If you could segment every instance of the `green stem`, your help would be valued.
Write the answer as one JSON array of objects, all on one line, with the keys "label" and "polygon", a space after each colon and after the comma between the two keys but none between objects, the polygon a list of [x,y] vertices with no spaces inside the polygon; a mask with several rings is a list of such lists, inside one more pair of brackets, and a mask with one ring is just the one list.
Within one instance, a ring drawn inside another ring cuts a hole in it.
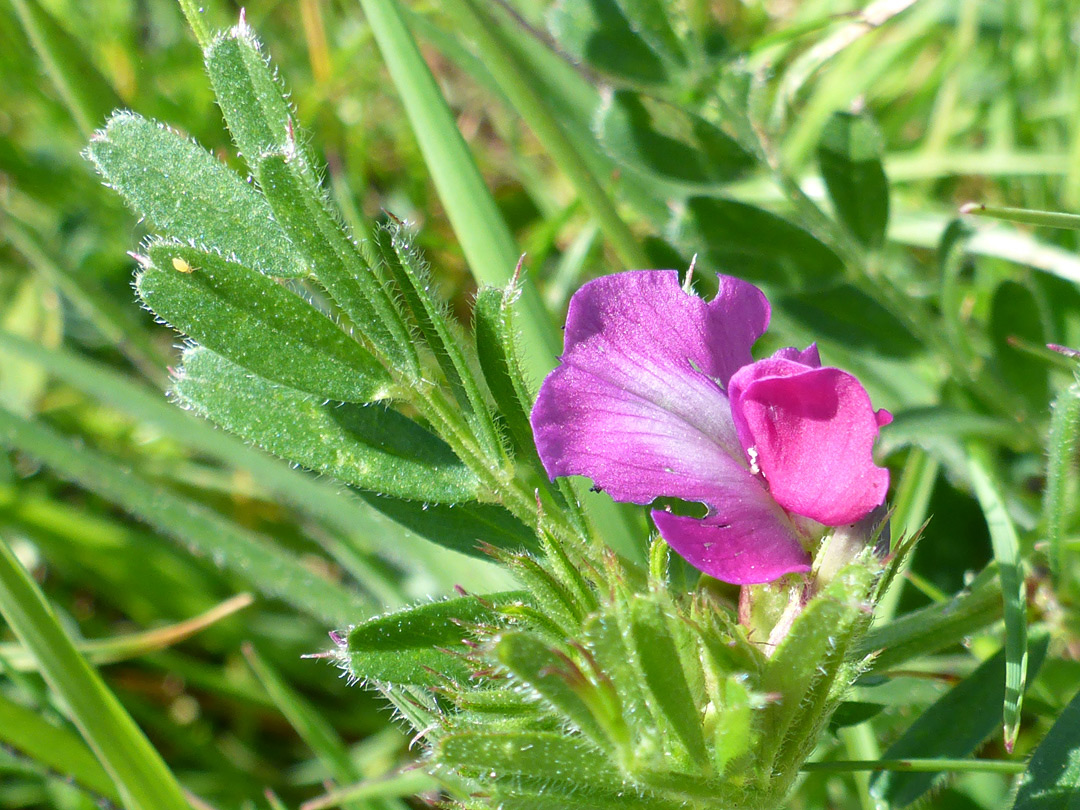
[{"label": "green stem", "polygon": [[195,0],[179,0],[179,4],[201,50],[205,51],[212,38],[210,30],[203,16],[203,10]]},{"label": "green stem", "polygon": [[575,186],[584,203],[596,220],[625,268],[643,268],[649,266],[649,260],[640,243],[619,215],[612,200],[564,131],[547,103],[529,80],[516,59],[498,22],[479,8],[474,0],[448,0],[443,5],[476,44],[483,58],[505,94],[555,161]]},{"label": "green stem", "polygon": [[801,770],[805,772],[829,772],[842,773],[868,771],[929,772],[983,772],[1011,774],[1021,773],[1027,768],[1023,761],[995,760],[931,759],[910,759],[882,760],[854,760],[804,763]]}]

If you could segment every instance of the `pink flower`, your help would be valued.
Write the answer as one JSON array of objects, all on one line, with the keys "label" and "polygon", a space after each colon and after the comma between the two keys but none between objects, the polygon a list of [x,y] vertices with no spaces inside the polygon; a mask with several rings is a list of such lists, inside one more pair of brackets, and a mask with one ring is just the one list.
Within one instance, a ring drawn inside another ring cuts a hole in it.
[{"label": "pink flower", "polygon": [[702,520],[653,509],[652,517],[664,540],[693,566],[718,579],[737,584],[761,583],[811,568],[807,545],[822,535],[822,527],[855,524],[884,502],[890,474],[873,463],[872,448],[880,427],[892,420],[887,410],[874,411],[866,391],[851,374],[821,365],[816,346],[800,351],[788,348],[755,363],[750,347],[766,330],[771,309],[761,290],[736,278],[719,275],[719,293],[709,302],[681,289],[676,271],[625,271],[583,285],[570,302],[562,364],[545,379],[531,416],[539,454],[550,477],[583,474],[618,501],[646,504],[661,496],[706,504],[709,512]]}]

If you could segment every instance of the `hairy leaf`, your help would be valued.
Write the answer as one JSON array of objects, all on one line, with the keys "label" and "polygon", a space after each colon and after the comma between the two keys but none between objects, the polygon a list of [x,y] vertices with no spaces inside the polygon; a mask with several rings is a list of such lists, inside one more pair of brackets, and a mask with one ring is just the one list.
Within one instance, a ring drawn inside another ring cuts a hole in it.
[{"label": "hairy leaf", "polygon": [[211,349],[264,378],[326,399],[365,403],[389,397],[392,383],[384,369],[359,343],[297,295],[272,279],[211,252],[174,243],[157,242],[148,249],[150,262],[137,276],[136,289],[145,304],[167,323]]},{"label": "hairy leaf", "polygon": [[173,384],[176,394],[207,418],[279,456],[307,468],[331,475],[342,482],[379,493],[428,502],[452,502],[474,500],[479,489],[476,479],[439,438],[415,422],[381,405],[332,404],[313,396],[258,377],[208,349],[198,347],[185,352],[183,368]]},{"label": "hairy leaf", "polygon": [[278,224],[266,200],[248,184],[200,146],[169,129],[129,112],[115,114],[104,129],[96,133],[86,152],[110,186],[116,189],[135,210],[146,216],[163,234],[220,251],[270,276],[285,278],[308,276],[308,266]]}]

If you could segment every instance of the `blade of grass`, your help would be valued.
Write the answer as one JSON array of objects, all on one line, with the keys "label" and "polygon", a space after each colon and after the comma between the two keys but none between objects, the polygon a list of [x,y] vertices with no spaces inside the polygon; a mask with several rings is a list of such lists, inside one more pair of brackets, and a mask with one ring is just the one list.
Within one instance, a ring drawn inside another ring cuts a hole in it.
[{"label": "blade of grass", "polygon": [[625,268],[646,268],[650,263],[640,243],[619,215],[610,197],[560,125],[552,110],[514,56],[510,44],[506,42],[500,26],[472,0],[449,0],[441,5],[473,40],[503,91],[555,161],[575,186],[585,205],[596,220]]},{"label": "blade of grass", "polygon": [[255,675],[277,707],[307,745],[326,766],[335,780],[347,784],[360,778],[341,739],[324,717],[289,685],[256,650],[252,644],[245,642],[242,652]]},{"label": "blade of grass", "polygon": [[[504,288],[513,275],[519,257],[512,235],[480,173],[449,108],[408,29],[396,0],[359,0],[401,99],[441,200],[476,281]],[[551,370],[561,342],[536,287],[526,278],[521,280],[521,293],[518,305],[517,324],[521,331],[524,369],[535,380],[540,380]],[[639,544],[633,543],[630,525],[610,499],[587,501],[589,513],[607,543],[632,558],[640,558]]]},{"label": "blade of grass", "polygon": [[55,286],[77,311],[81,314],[147,378],[155,383],[163,384],[165,379],[164,368],[167,363],[166,357],[146,335],[131,316],[129,309],[108,298],[100,289],[95,289],[90,281],[60,263],[42,245],[42,240],[20,224],[8,206],[2,206],[7,215],[3,224],[3,236],[50,285]]},{"label": "blade of grass", "polygon": [[990,471],[991,465],[989,454],[984,447],[972,444],[968,448],[968,465],[975,494],[984,514],[990,533],[994,556],[998,566],[1004,603],[1006,662],[1006,685],[1004,711],[1004,743],[1007,750],[1012,752],[1019,730],[1021,706],[1027,678],[1028,661],[1026,591],[1017,533],[1005,505],[1001,492]]},{"label": "blade of grass", "polygon": [[[519,256],[513,237],[456,125],[453,115],[406,25],[396,0],[359,0],[398,92],[441,200],[473,274],[478,282],[502,287],[511,279]],[[554,358],[560,350],[558,337],[535,286],[526,281],[522,289],[520,325],[523,334],[527,372],[540,380],[552,367]]]},{"label": "blade of grass", "polygon": [[233,571],[261,592],[277,598],[331,626],[342,627],[370,614],[373,606],[355,592],[311,571],[295,555],[273,546],[269,540],[242,528],[200,505],[138,478],[104,455],[86,448],[79,448],[49,428],[0,408],[0,443],[34,457],[63,477],[116,504],[166,535],[174,538],[193,553],[208,557],[220,566]]},{"label": "blade of grass", "polygon": [[40,712],[12,701],[0,691],[0,741],[48,769],[64,775],[82,787],[114,802],[121,800],[116,786],[93,753],[77,735],[65,728],[54,726],[43,718]]},{"label": "blade of grass", "polygon": [[1080,215],[1074,214],[1020,208],[988,206],[984,204],[968,203],[959,208],[959,213],[979,216],[1037,226],[1073,230],[1080,230]]},{"label": "blade of grass", "polygon": [[89,137],[97,123],[111,110],[121,106],[121,101],[113,88],[92,63],[78,42],[69,34],[34,0],[9,0],[34,50],[42,62],[43,68],[84,137]]},{"label": "blade of grass", "polygon": [[805,772],[847,772],[870,771],[933,772],[983,772],[1011,774],[1022,773],[1026,764],[1020,761],[1000,760],[934,759],[910,759],[888,760],[875,760],[808,762],[801,768]]},{"label": "blade of grass", "polygon": [[1080,439],[1080,385],[1074,384],[1061,392],[1054,403],[1047,446],[1048,455],[1046,484],[1043,505],[1042,519],[1048,545],[1047,555],[1052,576],[1058,593],[1067,599],[1075,586],[1070,568],[1065,540],[1069,510],[1067,506],[1067,488],[1069,476]]},{"label": "blade of grass", "polygon": [[15,634],[37,659],[42,674],[48,684],[68,705],[72,719],[116,785],[124,806],[130,810],[190,810],[181,788],[164,762],[116,698],[76,649],[62,629],[40,590],[19,563],[4,539],[0,537],[0,611]]},{"label": "blade of grass", "polygon": [[[113,663],[134,658],[169,647],[186,639],[215,623],[251,605],[255,599],[249,594],[244,593],[234,596],[200,615],[168,626],[106,639],[76,642],[76,649],[94,666]],[[9,667],[23,671],[35,671],[39,663],[31,651],[20,644],[0,644],[0,657]]]},{"label": "blade of grass", "polygon": [[322,796],[304,803],[299,810],[323,810],[344,805],[351,801],[370,798],[406,798],[422,792],[438,789],[439,785],[435,779],[421,770],[412,770],[379,779],[368,780],[330,792]]},{"label": "blade of grass", "polygon": [[[895,537],[910,537],[926,521],[930,498],[934,489],[940,467],[940,461],[915,447],[909,455],[899,480],[899,484],[894,502],[895,510],[891,521]],[[910,554],[903,564],[898,575],[880,601],[875,612],[875,621],[878,626],[892,619],[895,615],[906,580],[904,575],[910,566],[911,558]]]}]

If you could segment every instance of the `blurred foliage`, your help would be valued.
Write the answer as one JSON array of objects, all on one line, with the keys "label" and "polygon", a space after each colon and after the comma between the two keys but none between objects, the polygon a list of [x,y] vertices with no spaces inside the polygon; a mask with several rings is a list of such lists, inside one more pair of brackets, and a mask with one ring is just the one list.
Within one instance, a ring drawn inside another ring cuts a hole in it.
[{"label": "blurred foliage", "polygon": [[[1080,5],[1072,0],[930,0],[872,3],[862,18],[850,1],[738,2],[734,0],[513,0],[484,6],[579,153],[650,255],[683,270],[696,253],[702,286],[716,270],[742,275],[768,288],[783,343],[819,342],[826,362],[850,369],[897,419],[881,448],[897,483],[895,533],[932,521],[886,611],[904,615],[959,591],[993,557],[985,514],[972,493],[967,460],[972,443],[989,454],[1026,562],[1027,617],[1051,630],[1048,656],[1030,687],[1015,755],[1032,751],[1080,684],[1080,568],[1074,423],[1050,432],[1051,403],[1075,422],[1074,362],[1043,349],[1045,342],[1080,347],[1080,264],[1076,232],[955,219],[964,202],[1064,211],[1080,209],[1080,59],[1075,44]],[[182,621],[251,586],[211,551],[217,533],[258,538],[309,577],[374,614],[462,587],[481,594],[509,586],[503,571],[407,532],[410,516],[377,514],[351,492],[264,458],[165,401],[166,369],[181,360],[176,335],[134,304],[131,251],[148,232],[80,156],[91,133],[118,106],[181,129],[242,174],[184,16],[172,0],[0,0],[0,405],[69,441],[73,466],[84,449],[84,478],[36,455],[13,451],[0,457],[0,532],[37,579],[75,639],[104,639]],[[136,650],[101,673],[186,788],[219,808],[296,806],[335,783],[384,777],[412,759],[408,737],[375,693],[349,688],[326,663],[300,656],[328,649],[326,617],[270,597],[166,650]],[[386,211],[415,223],[438,289],[467,324],[475,285],[367,21],[356,2],[302,0],[247,9],[289,89],[312,151],[326,158],[325,184],[344,217],[360,234]],[[575,183],[461,26],[457,3],[406,2],[406,16],[557,324],[570,294],[584,279],[620,268],[620,253]],[[860,684],[853,699],[882,706],[865,724],[833,729],[814,755],[818,761],[875,759],[904,736],[917,716],[1002,647],[999,624],[893,672]],[[0,807],[97,807],[95,773],[73,784],[49,761],[0,748]],[[147,503],[198,516],[187,540],[84,488],[95,473],[143,482]],[[966,772],[936,782],[928,807],[989,809],[1009,802],[1010,776]],[[52,729],[66,730],[65,708],[36,675],[11,664],[0,645],[0,699],[29,707]],[[791,807],[869,808],[869,785],[860,773],[807,775]],[[420,806],[417,781],[390,781],[346,806],[375,810]],[[1020,796],[1054,796],[1047,751]],[[233,25],[239,8],[207,1],[204,12],[213,28]],[[881,150],[887,197],[864,147]],[[1006,757],[996,732],[979,749],[985,757]],[[853,143],[865,121],[873,121],[873,144]],[[732,109],[749,111],[753,129],[739,128]],[[997,694],[970,711],[998,711]],[[868,192],[878,196],[869,208],[851,203]]]}]

